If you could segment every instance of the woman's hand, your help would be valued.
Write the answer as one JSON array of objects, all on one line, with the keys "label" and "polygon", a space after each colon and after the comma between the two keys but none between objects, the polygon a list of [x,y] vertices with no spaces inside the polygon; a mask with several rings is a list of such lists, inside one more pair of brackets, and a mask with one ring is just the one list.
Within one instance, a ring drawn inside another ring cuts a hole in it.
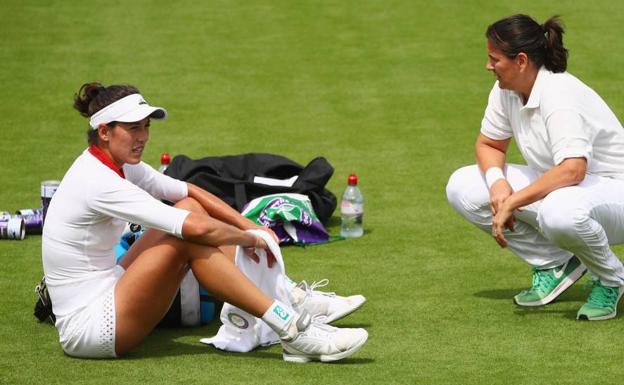
[{"label": "woman's hand", "polygon": [[279,239],[272,229],[266,225],[265,226],[257,225],[256,226],[254,229],[268,232],[276,243],[277,244],[279,245]]},{"label": "woman's hand", "polygon": [[508,205],[506,207],[505,203],[509,197],[513,194],[513,190],[506,179],[500,179],[492,185],[490,192],[490,207],[493,215],[492,228],[492,235],[500,246],[504,248],[507,246],[507,242],[503,234],[503,230],[507,228],[513,231],[515,219],[512,208],[511,210]]},{"label": "woman's hand", "polygon": [[[513,207],[507,202],[502,204],[498,209],[496,213],[493,218],[492,225],[492,235],[495,239],[499,246],[503,248],[507,247],[507,241],[503,234],[504,229],[508,229],[513,232],[515,223],[515,217],[513,213],[514,211]],[[518,208],[519,212],[522,209]]]},{"label": "woman's hand", "polygon": [[493,215],[492,228],[492,235],[498,244],[503,248],[507,246],[507,241],[502,233],[505,228],[514,231],[515,218],[513,214],[513,209],[510,205],[506,203],[509,197],[513,194],[513,190],[506,179],[500,179],[492,185],[490,192],[490,206]]},{"label": "woman's hand", "polygon": [[506,179],[500,179],[494,183],[490,189],[490,207],[493,215],[496,215],[504,203],[514,192],[510,185]]},{"label": "woman's hand", "polygon": [[245,255],[255,261],[256,263],[260,263],[260,256],[256,253],[256,249],[259,248],[265,250],[267,257],[267,264],[268,268],[272,268],[276,261],[276,258],[263,238],[254,235],[255,239],[255,245],[252,247],[243,247],[243,252],[244,250]]}]

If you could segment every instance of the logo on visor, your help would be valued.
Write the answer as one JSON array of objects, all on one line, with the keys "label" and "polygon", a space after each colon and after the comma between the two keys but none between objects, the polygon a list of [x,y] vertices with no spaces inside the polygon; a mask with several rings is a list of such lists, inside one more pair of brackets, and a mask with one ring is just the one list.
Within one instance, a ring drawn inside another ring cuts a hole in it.
[{"label": "logo on visor", "polygon": [[147,102],[145,100],[141,99],[138,104],[140,105],[144,104],[147,105]]}]

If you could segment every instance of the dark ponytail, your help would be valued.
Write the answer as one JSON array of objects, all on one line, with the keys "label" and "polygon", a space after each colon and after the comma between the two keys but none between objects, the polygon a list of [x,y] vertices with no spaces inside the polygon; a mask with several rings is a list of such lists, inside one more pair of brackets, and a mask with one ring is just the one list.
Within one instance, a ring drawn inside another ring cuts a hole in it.
[{"label": "dark ponytail", "polygon": [[546,39],[545,64],[546,68],[554,72],[564,72],[567,67],[568,50],[563,45],[563,38],[564,30],[561,22],[558,16],[553,16],[544,23],[542,27],[546,35]]},{"label": "dark ponytail", "polygon": [[563,47],[563,37],[564,29],[558,16],[554,16],[547,20],[543,25],[539,25],[536,21],[527,15],[518,14],[500,20],[489,26],[486,32],[486,38],[509,58],[514,58],[523,51],[538,68],[543,65],[552,72],[564,72],[567,67],[568,50]]},{"label": "dark ponytail", "polygon": [[[136,87],[129,85],[113,85],[106,87],[97,82],[84,83],[74,97],[74,108],[83,116],[89,118],[98,111],[112,103],[129,95],[140,93]],[[97,144],[98,138],[98,131],[88,128],[87,135],[89,144]],[[110,122],[109,126],[114,126],[116,122]]]}]

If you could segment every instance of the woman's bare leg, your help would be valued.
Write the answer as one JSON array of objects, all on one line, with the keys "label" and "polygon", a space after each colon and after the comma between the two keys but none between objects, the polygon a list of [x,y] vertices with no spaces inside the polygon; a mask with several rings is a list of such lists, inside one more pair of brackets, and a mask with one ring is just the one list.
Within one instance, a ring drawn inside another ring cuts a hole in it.
[{"label": "woman's bare leg", "polygon": [[219,248],[225,256],[226,256],[233,262],[235,262],[236,248],[236,246],[230,245],[226,245],[228,246],[223,246],[219,247]]},{"label": "woman's bare leg", "polygon": [[[155,230],[148,230],[132,247],[124,258],[126,271],[115,287],[116,328],[116,338],[115,347],[117,355],[123,355],[139,344],[163,317],[176,294],[189,262],[194,273],[201,285],[217,297],[234,305],[260,318],[274,301],[261,291],[217,248],[190,243]],[[186,199],[178,205],[191,210],[201,210],[192,199]]]}]

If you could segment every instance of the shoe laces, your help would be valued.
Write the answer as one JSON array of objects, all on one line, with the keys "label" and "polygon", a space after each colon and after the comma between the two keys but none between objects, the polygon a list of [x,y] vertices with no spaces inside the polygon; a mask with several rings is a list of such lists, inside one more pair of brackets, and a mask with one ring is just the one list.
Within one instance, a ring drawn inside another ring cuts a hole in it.
[{"label": "shoe laces", "polygon": [[319,281],[314,281],[309,287],[306,283],[306,292],[310,295],[314,296],[315,295],[321,295],[325,296],[334,297],[336,296],[335,292],[327,292],[315,290],[318,288],[324,287],[328,285],[329,284],[329,280],[327,279],[323,279]]},{"label": "shoe laces", "polygon": [[553,279],[552,274],[550,274],[550,270],[542,270],[535,268],[533,270],[533,275],[532,286],[530,290],[534,291],[535,290],[540,290],[545,289],[547,290],[550,286]]},{"label": "shoe laces", "polygon": [[600,307],[613,306],[613,303],[617,300],[618,292],[617,288],[606,287],[601,284],[600,280],[592,280],[593,286],[587,302],[592,305]]},{"label": "shoe laces", "polygon": [[314,316],[312,319],[309,326],[305,329],[304,333],[309,336],[316,337],[323,337],[330,333],[335,332],[336,328],[330,325],[328,325],[318,321]]}]

